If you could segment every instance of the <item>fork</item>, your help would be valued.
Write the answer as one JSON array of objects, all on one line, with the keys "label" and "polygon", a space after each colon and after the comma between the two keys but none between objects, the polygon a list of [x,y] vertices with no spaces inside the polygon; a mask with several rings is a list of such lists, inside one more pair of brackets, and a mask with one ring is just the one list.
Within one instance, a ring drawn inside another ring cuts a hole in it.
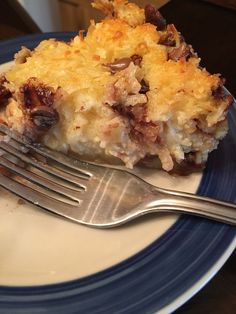
[{"label": "fork", "polygon": [[196,215],[230,224],[236,225],[236,205],[192,194],[169,190],[156,187],[144,181],[135,175],[127,171],[88,163],[52,150],[40,144],[33,143],[24,136],[10,129],[5,124],[0,124],[0,165],[7,170],[0,173],[0,186],[10,191],[24,199],[50,212],[82,224],[101,228],[114,227],[125,223],[133,219],[148,213],[182,213]]}]

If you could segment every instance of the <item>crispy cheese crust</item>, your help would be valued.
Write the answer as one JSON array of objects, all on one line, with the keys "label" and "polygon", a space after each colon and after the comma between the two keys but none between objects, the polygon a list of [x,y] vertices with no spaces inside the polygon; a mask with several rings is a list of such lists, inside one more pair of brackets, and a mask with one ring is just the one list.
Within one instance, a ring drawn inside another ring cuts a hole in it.
[{"label": "crispy cheese crust", "polygon": [[225,95],[222,88],[223,82],[219,74],[211,75],[206,70],[199,67],[200,60],[194,52],[192,47],[186,43],[173,25],[166,25],[164,19],[154,7],[148,5],[145,10],[124,0],[109,1],[105,0],[96,0],[92,6],[105,12],[107,18],[98,24],[92,21],[85,38],[82,31],[69,44],[52,39],[42,41],[32,52],[23,47],[16,57],[15,65],[4,75],[1,86],[9,92],[5,118],[8,124],[31,137],[41,141],[52,148],[66,152],[72,151],[85,158],[106,157],[115,157],[123,161],[128,168],[147,156],[159,156],[164,170],[169,171],[173,168],[174,162],[180,163],[187,159],[197,164],[201,164],[205,162],[210,151],[216,148],[220,139],[224,137],[227,131],[226,113],[232,100],[231,96]]}]

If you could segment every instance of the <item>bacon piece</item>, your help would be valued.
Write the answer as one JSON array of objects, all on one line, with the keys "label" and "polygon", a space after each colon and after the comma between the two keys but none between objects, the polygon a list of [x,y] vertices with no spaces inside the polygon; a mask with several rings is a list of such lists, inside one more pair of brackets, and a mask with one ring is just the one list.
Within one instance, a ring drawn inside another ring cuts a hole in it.
[{"label": "bacon piece", "polygon": [[4,85],[5,81],[6,83],[6,78],[3,76],[1,76],[0,79],[0,106],[1,106],[5,105],[7,101],[12,95],[9,89],[7,89]]},{"label": "bacon piece", "polygon": [[220,100],[224,99],[227,94],[226,93],[223,87],[226,81],[225,78],[221,77],[220,80],[219,84],[216,88],[212,90],[212,94],[215,99]]},{"label": "bacon piece", "polygon": [[173,33],[171,32],[167,32],[167,33],[162,35],[159,40],[158,44],[167,46],[172,47],[176,46],[176,41]]},{"label": "bacon piece", "polygon": [[142,59],[143,58],[139,55],[135,54],[136,55],[132,55],[131,58],[131,59],[135,65],[140,66]]},{"label": "bacon piece", "polygon": [[136,104],[138,105],[130,106],[125,106],[119,105],[113,106],[113,109],[117,112],[122,116],[126,118],[127,118],[130,123],[130,137],[132,137],[134,141],[141,143],[145,143],[148,141],[153,143],[160,140],[159,136],[160,132],[160,126],[152,122],[148,122],[146,121],[147,113],[147,109],[145,104]]},{"label": "bacon piece", "polygon": [[222,100],[225,98],[226,94],[224,90],[222,85],[220,84],[217,88],[212,91],[212,94],[215,99]]},{"label": "bacon piece", "polygon": [[142,105],[137,104],[137,105],[130,107],[129,109],[133,116],[135,121],[138,122],[146,121],[147,114],[147,110],[146,105],[142,104]]},{"label": "bacon piece", "polygon": [[191,57],[196,57],[196,54],[195,54],[193,49],[191,45],[189,45],[184,42],[182,42],[179,47],[175,48],[168,53],[168,59],[170,59],[174,61],[179,61],[177,60],[183,59],[187,60]]},{"label": "bacon piece", "polygon": [[158,30],[165,30],[167,25],[166,21],[159,11],[153,5],[149,4],[145,6],[145,19],[147,23],[150,23],[156,26]]},{"label": "bacon piece", "polygon": [[196,163],[194,153],[187,153],[186,152],[185,157],[180,163],[177,163],[175,162],[173,169],[169,171],[169,175],[170,174],[174,176],[186,176],[196,172],[201,172],[205,168],[205,164],[203,163],[198,164]]},{"label": "bacon piece", "polygon": [[144,122],[140,121],[140,122],[135,124],[133,128],[131,130],[131,137],[133,137],[136,141],[145,143],[148,141],[154,143],[158,141],[159,143],[160,139],[159,137],[160,131],[160,126],[151,122]]},{"label": "bacon piece", "polygon": [[112,107],[114,111],[118,112],[121,115],[128,118],[129,120],[133,120],[137,122],[146,121],[147,111],[146,105],[144,104],[137,104],[133,106],[124,106],[120,104],[116,105],[115,105]]},{"label": "bacon piece", "polygon": [[226,90],[224,89],[224,85],[226,80],[223,78],[221,78],[221,80],[219,84],[216,88],[212,90],[212,95],[215,99],[217,101],[224,101],[228,100],[228,105],[226,109],[224,110],[227,110],[229,106],[233,103],[234,100],[232,95],[227,94]]}]

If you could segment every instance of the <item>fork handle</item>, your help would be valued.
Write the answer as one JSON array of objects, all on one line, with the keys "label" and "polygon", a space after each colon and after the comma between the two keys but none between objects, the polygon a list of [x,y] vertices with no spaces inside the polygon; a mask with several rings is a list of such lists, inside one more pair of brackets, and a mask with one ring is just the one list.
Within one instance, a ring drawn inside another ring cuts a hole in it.
[{"label": "fork handle", "polygon": [[158,188],[154,188],[153,194],[157,196],[154,200],[149,203],[149,209],[152,211],[160,210],[176,213],[186,213],[199,216],[206,218],[213,219],[225,223],[236,225],[236,205],[229,203],[217,200],[188,193],[172,191]]}]

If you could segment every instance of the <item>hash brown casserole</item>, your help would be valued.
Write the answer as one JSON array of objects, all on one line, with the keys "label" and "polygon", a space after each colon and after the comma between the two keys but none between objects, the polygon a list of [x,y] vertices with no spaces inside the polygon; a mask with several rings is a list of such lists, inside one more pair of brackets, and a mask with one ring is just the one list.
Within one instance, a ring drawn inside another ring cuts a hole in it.
[{"label": "hash brown casserole", "polygon": [[24,46],[15,56],[15,64],[0,78],[0,104],[6,108],[2,120],[11,127],[26,135],[33,140],[42,142],[51,148],[65,152],[72,151],[85,158],[97,158],[114,157],[123,161],[126,166],[132,168],[134,164],[148,156],[158,156],[165,171],[172,170],[175,162],[180,164],[185,160],[202,165],[211,151],[217,147],[219,140],[226,135],[228,126],[226,116],[232,97],[224,93],[223,86],[224,81],[219,74],[212,75],[199,66],[200,60],[190,44],[189,46],[173,24],[168,24],[155,7],[148,5],[143,9],[125,0],[95,0],[92,5],[106,14],[106,18],[98,23],[92,22],[85,37],[82,30],[71,42],[64,42],[53,39],[43,40],[32,52]]}]

